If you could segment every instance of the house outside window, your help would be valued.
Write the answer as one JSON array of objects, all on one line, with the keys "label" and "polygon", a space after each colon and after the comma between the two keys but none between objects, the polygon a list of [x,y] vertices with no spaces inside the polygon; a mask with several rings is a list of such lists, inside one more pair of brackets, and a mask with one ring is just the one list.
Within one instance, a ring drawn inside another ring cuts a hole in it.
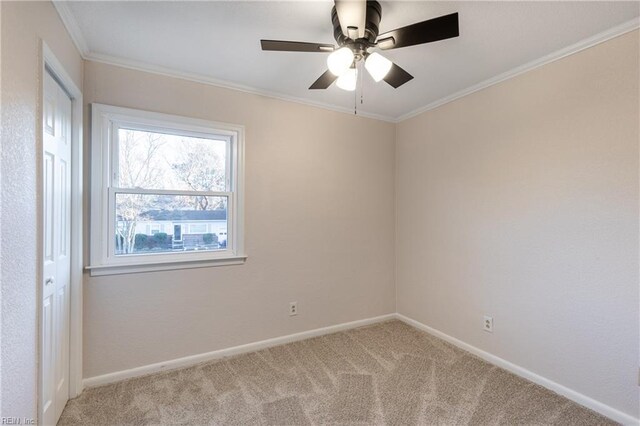
[{"label": "house outside window", "polygon": [[92,135],[91,264],[89,268],[93,275],[242,263],[246,257],[243,251],[243,127],[239,126],[97,104],[92,104]]}]

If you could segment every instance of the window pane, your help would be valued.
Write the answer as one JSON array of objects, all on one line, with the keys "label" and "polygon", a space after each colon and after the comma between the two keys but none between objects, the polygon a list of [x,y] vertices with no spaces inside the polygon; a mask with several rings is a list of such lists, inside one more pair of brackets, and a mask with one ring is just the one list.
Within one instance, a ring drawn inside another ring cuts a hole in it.
[{"label": "window pane", "polygon": [[177,195],[131,194],[116,193],[115,255],[187,252],[199,250],[224,250],[227,245],[227,197],[185,196]]},{"label": "window pane", "polygon": [[227,179],[227,141],[221,140],[182,136],[120,128],[118,132],[119,157],[117,186],[123,188],[164,189],[207,191],[225,191]]}]

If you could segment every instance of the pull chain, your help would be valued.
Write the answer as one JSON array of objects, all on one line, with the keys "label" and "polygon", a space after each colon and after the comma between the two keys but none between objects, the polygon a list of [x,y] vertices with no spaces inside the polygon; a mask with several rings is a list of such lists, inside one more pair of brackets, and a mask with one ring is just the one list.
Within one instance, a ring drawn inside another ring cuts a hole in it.
[{"label": "pull chain", "polygon": [[[363,104],[363,93],[364,91],[362,73],[362,67],[361,63],[357,63],[357,71],[358,71],[356,79],[356,87],[354,91],[354,115],[357,115],[357,96],[358,86],[360,86],[360,104]],[[359,79],[359,83],[358,85],[358,81]]]},{"label": "pull chain", "polygon": [[354,91],[354,115],[357,115],[357,80],[356,82],[356,89]]},{"label": "pull chain", "polygon": [[[363,103],[364,85],[362,74],[364,73],[360,72],[359,72],[360,86],[361,90],[360,88],[361,93],[360,102],[361,106]],[[362,64],[360,67],[360,71],[362,71]]]}]

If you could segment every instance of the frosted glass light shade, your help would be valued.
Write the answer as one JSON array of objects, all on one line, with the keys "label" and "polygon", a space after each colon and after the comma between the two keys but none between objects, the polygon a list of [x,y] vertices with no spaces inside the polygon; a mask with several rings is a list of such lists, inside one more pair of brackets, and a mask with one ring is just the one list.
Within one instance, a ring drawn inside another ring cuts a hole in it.
[{"label": "frosted glass light shade", "polygon": [[336,76],[340,76],[349,69],[352,64],[354,59],[354,55],[352,51],[347,47],[343,47],[334,51],[328,56],[327,61],[327,65],[330,72]]},{"label": "frosted glass light shade", "polygon": [[357,68],[350,68],[345,72],[337,79],[336,84],[340,88],[347,91],[353,91],[356,89],[357,77]]},{"label": "frosted glass light shade", "polygon": [[378,82],[384,78],[392,67],[392,62],[376,52],[374,52],[368,56],[365,62],[365,67],[373,79]]}]

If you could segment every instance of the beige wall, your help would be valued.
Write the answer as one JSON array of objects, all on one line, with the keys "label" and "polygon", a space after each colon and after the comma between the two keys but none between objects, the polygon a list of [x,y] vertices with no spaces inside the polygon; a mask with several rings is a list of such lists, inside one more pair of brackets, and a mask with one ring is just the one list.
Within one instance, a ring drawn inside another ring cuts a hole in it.
[{"label": "beige wall", "polygon": [[37,250],[37,203],[36,192],[38,188],[37,159],[41,148],[36,140],[39,110],[38,101],[41,77],[40,38],[45,41],[63,65],[78,87],[82,86],[83,62],[50,2],[13,2],[1,1],[2,21],[1,54],[2,152],[0,166],[2,177],[0,190],[1,204],[0,234],[3,240],[0,252],[0,263],[3,277],[1,290],[2,300],[2,316],[0,338],[2,342],[0,358],[2,367],[1,390],[2,416],[35,418],[37,409],[36,391],[37,375],[37,302],[38,288],[36,280]]},{"label": "beige wall", "polygon": [[[395,312],[394,261],[394,154],[395,125],[391,124],[182,80],[91,62],[85,62],[84,100],[88,103],[95,102],[246,125],[246,250],[249,257],[245,265],[113,276],[86,279],[84,294],[84,377],[89,377],[326,326]],[[300,314],[295,317],[288,317],[289,301],[298,301]]]},{"label": "beige wall", "polygon": [[[639,157],[638,30],[410,119],[397,125],[396,171],[397,221],[397,302],[398,312],[638,418],[639,313],[638,276],[638,163]],[[483,313],[494,317],[494,334],[482,331]]]},{"label": "beige wall", "polygon": [[[492,87],[396,125],[161,76],[90,62],[83,64],[50,2],[0,2],[1,48],[2,154],[0,164],[1,301],[1,416],[36,416],[37,309],[36,257],[37,221],[37,132],[39,78],[39,37],[45,40],[80,88],[84,82],[84,100],[246,125],[246,245],[249,258],[246,265],[92,278],[86,275],[84,307],[84,377],[88,377],[353,320],[394,312],[397,295],[397,311],[638,418],[638,114],[638,31],[629,34]],[[481,330],[482,314],[493,315],[496,329],[492,335]],[[287,316],[288,301],[299,301],[300,316]]]}]

